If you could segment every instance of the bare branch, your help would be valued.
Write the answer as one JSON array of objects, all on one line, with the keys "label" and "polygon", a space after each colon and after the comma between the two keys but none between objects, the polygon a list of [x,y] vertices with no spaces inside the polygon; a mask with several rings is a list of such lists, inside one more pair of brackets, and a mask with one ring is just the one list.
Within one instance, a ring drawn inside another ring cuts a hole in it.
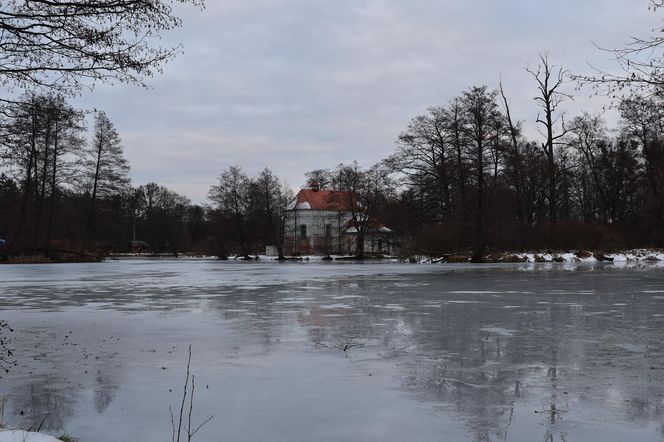
[{"label": "bare branch", "polygon": [[78,92],[82,87],[91,88],[96,82],[109,83],[118,81],[146,86],[145,79],[161,71],[164,64],[181,52],[181,47],[160,47],[153,44],[164,33],[181,26],[181,19],[173,14],[173,5],[177,3],[189,3],[202,9],[204,0],[133,0],[87,1],[80,0],[64,2],[37,0],[28,1],[10,0],[4,2],[0,11],[0,84],[8,88],[38,88],[56,90],[67,94]]}]

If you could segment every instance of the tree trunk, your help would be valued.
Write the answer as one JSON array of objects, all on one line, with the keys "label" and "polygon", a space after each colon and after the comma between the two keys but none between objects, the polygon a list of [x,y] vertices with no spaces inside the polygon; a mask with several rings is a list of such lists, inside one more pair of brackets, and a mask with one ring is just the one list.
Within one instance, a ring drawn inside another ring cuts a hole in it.
[{"label": "tree trunk", "polygon": [[484,216],[484,196],[483,192],[484,184],[484,164],[482,156],[483,154],[483,147],[479,147],[478,166],[478,172],[477,181],[478,185],[477,194],[477,209],[475,231],[475,244],[472,256],[472,262],[478,263],[483,262],[483,255],[485,247]]},{"label": "tree trunk", "polygon": [[30,147],[28,157],[28,163],[26,169],[26,175],[23,187],[23,194],[21,200],[20,214],[16,229],[11,236],[7,249],[7,255],[12,255],[21,238],[23,231],[27,214],[27,209],[32,193],[32,178],[33,166],[36,162],[36,144],[37,130],[35,121],[36,117],[33,110],[32,117],[32,132],[30,140]]},{"label": "tree trunk", "polygon": [[81,253],[84,253],[88,243],[90,240],[94,243],[96,240],[96,203],[100,173],[101,163],[101,159],[103,148],[103,138],[100,137],[99,143],[97,147],[97,153],[93,186],[90,203],[90,209],[86,227],[81,246]]},{"label": "tree trunk", "polygon": [[57,169],[58,147],[58,128],[57,121],[56,119],[54,130],[52,171],[51,178],[51,196],[49,204],[48,215],[44,248],[44,256],[49,259],[50,251],[50,244],[52,232],[54,208],[57,195]]}]

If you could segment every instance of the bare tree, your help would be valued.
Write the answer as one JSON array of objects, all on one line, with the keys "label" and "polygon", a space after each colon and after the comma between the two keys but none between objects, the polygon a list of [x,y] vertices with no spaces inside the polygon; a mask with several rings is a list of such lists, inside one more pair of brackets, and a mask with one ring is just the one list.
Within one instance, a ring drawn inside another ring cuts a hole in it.
[{"label": "bare tree", "polygon": [[9,172],[21,181],[22,196],[17,224],[13,233],[11,242],[13,247],[21,234],[31,212],[32,218],[31,245],[34,254],[38,246],[44,245],[44,250],[47,256],[52,230],[53,216],[60,187],[67,182],[71,182],[74,174],[72,154],[78,153],[82,146],[83,114],[66,103],[63,97],[51,94],[43,95],[29,93],[23,95],[20,101],[5,108],[6,118],[2,127],[2,162]]},{"label": "bare tree", "polygon": [[139,231],[141,235],[141,240],[147,241],[153,251],[177,254],[188,242],[188,234],[185,227],[187,211],[191,204],[189,199],[153,182],[151,182],[129,192],[126,197],[128,211],[132,219],[132,239],[135,240],[136,224],[139,224]]},{"label": "bare tree", "polygon": [[333,177],[333,187],[340,192],[345,201],[341,202],[346,208],[350,215],[349,227],[355,230],[356,237],[355,254],[358,259],[363,259],[365,255],[365,239],[368,233],[376,230],[380,226],[376,226],[376,216],[379,208],[391,185],[390,170],[380,163],[367,170],[362,170],[356,161],[351,164],[340,164],[335,171]]},{"label": "bare tree", "polygon": [[160,71],[164,63],[171,59],[180,51],[180,47],[162,47],[153,45],[163,33],[181,26],[181,19],[174,14],[174,5],[188,3],[202,8],[204,0],[72,0],[64,2],[48,0],[5,0],[0,8],[0,82],[5,87],[56,89],[63,92],[72,92],[98,81],[105,82],[118,81],[144,85],[144,78]]},{"label": "bare tree", "polygon": [[411,185],[416,184],[433,192],[431,200],[435,204],[437,219],[444,221],[449,221],[453,215],[451,166],[453,150],[452,145],[449,141],[451,137],[448,131],[447,113],[444,107],[430,107],[426,115],[421,115],[413,118],[405,131],[400,134],[397,146],[397,152],[392,159],[392,163],[398,170],[406,175]]},{"label": "bare tree", "polygon": [[604,223],[608,222],[607,203],[607,197],[606,192],[608,188],[605,178],[604,169],[609,143],[604,122],[600,116],[585,113],[572,121],[573,130],[569,132],[568,141],[569,145],[579,156],[581,171],[589,176],[590,185],[584,186],[585,195],[583,207],[586,213],[584,221],[598,221]]},{"label": "bare tree", "polygon": [[486,221],[487,189],[486,175],[493,164],[494,177],[498,172],[496,163],[491,161],[491,154],[495,155],[496,143],[496,134],[495,130],[501,117],[496,100],[497,92],[488,90],[486,86],[479,87],[475,86],[462,93],[460,101],[463,109],[463,128],[467,141],[467,155],[470,160],[476,187],[475,241],[472,259],[476,262],[481,262],[487,241]]},{"label": "bare tree", "polygon": [[262,209],[266,224],[269,241],[276,246],[278,254],[278,259],[284,260],[284,241],[286,217],[286,209],[288,204],[293,197],[292,192],[285,186],[281,185],[278,178],[273,174],[269,168],[265,168],[256,179],[255,183],[259,190],[260,198],[260,204]]},{"label": "bare tree", "polygon": [[512,120],[510,105],[505,93],[501,80],[499,83],[499,92],[503,102],[504,109],[511,150],[508,153],[508,158],[511,166],[511,173],[515,194],[516,208],[517,216],[520,222],[524,222],[526,218],[524,203],[523,166],[523,161],[521,151],[521,145],[520,140],[522,132],[522,122]]},{"label": "bare tree", "polygon": [[446,120],[450,137],[450,142],[453,149],[455,176],[455,180],[457,184],[459,196],[459,205],[463,221],[467,220],[468,216],[468,173],[467,160],[465,154],[465,139],[463,116],[464,110],[460,98],[456,97],[450,102],[445,115]]},{"label": "bare tree", "polygon": [[[30,207],[32,202],[36,199],[38,190],[38,166],[43,114],[43,98],[34,93],[23,94],[20,102],[14,104],[7,109],[7,120],[3,128],[3,165],[7,166],[16,176],[20,183],[21,193],[20,207],[16,223],[13,229],[9,245],[10,253],[14,251],[22,236],[26,227]],[[34,238],[37,232],[30,232]]]},{"label": "bare tree", "polygon": [[[609,72],[605,70],[595,68],[593,74],[578,74],[571,76],[582,85],[591,85],[599,92],[607,92],[617,98],[617,94],[624,90],[640,90],[649,89],[661,92],[662,87],[664,87],[664,28],[661,24],[652,29],[649,35],[642,37],[633,37],[621,48],[607,48],[598,46],[599,49],[611,55],[617,64],[617,72]],[[649,9],[655,13],[664,7],[664,0],[650,0]]]},{"label": "bare tree", "polygon": [[319,189],[325,189],[329,188],[332,183],[332,175],[329,169],[317,169],[307,172],[305,175],[307,179],[306,187],[311,187],[318,186]]},{"label": "bare tree", "polygon": [[129,183],[128,173],[129,165],[123,154],[123,149],[119,135],[113,124],[104,112],[98,112],[95,116],[95,122],[92,142],[88,148],[83,150],[81,162],[83,184],[89,196],[90,202],[89,214],[81,247],[83,252],[89,240],[96,241],[97,203],[100,197],[106,197],[126,189]]},{"label": "bare tree", "polygon": [[249,178],[239,166],[231,166],[221,174],[218,180],[218,185],[212,185],[208,194],[208,198],[216,204],[223,217],[228,220],[231,234],[236,243],[239,245],[242,256],[247,260],[249,257],[249,233],[247,228],[247,224],[251,207],[250,194],[250,189],[251,181]]},{"label": "bare tree", "polygon": [[654,213],[655,220],[660,223],[664,221],[664,204],[662,190],[664,183],[664,111],[662,100],[656,97],[647,97],[633,96],[622,101],[620,105],[622,120],[622,132],[624,137],[637,143],[641,153],[649,199],[647,204]]},{"label": "bare tree", "polygon": [[[44,242],[44,254],[48,257],[50,253],[50,244],[53,228],[53,219],[60,185],[67,181],[72,181],[76,172],[72,157],[79,154],[84,145],[82,134],[84,127],[84,113],[67,104],[62,96],[50,96],[49,100],[48,117],[48,129],[49,135],[45,140],[51,143],[50,167],[50,196]],[[46,147],[48,153],[48,143]],[[45,155],[45,160],[49,157]]]},{"label": "bare tree", "polygon": [[558,220],[557,210],[558,198],[556,182],[555,148],[565,136],[569,129],[565,126],[564,113],[559,111],[560,104],[567,98],[572,99],[571,95],[561,91],[569,71],[551,64],[546,53],[540,55],[540,61],[536,69],[526,68],[535,80],[537,84],[538,95],[534,98],[543,113],[537,116],[537,123],[543,126],[542,136],[546,137],[542,147],[547,158],[547,163],[549,219],[553,224]]}]

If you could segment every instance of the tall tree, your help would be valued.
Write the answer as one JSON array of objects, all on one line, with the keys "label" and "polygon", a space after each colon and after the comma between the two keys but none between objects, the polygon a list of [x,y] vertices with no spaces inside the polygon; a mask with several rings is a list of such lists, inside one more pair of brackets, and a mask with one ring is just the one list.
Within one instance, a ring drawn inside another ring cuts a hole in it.
[{"label": "tall tree", "polygon": [[30,245],[25,244],[21,247],[30,246],[34,253],[42,244],[47,255],[53,224],[53,216],[60,187],[71,181],[73,174],[73,155],[81,148],[82,118],[82,113],[66,103],[63,97],[51,94],[43,95],[29,93],[23,95],[20,101],[5,108],[6,116],[2,129],[2,162],[21,183],[22,196],[10,243],[12,248],[19,242],[26,223],[30,224]]},{"label": "tall tree", "polygon": [[73,179],[75,175],[74,162],[71,157],[79,154],[84,144],[82,133],[84,129],[84,113],[67,104],[62,96],[50,96],[49,101],[49,106],[47,110],[49,138],[51,143],[50,164],[46,166],[50,169],[50,197],[46,225],[44,244],[45,255],[49,257],[50,249],[50,241],[52,237],[55,210],[60,185]]},{"label": "tall tree", "polygon": [[[583,181],[584,199],[582,206],[585,212],[584,221],[598,221],[604,223],[608,222],[607,203],[607,198],[606,194],[607,188],[606,178],[604,169],[609,142],[604,123],[600,116],[586,113],[572,120],[572,129],[569,134],[567,143],[574,149],[579,156],[580,169],[584,173],[580,176]],[[584,182],[587,175],[589,183]]]},{"label": "tall tree", "polygon": [[411,185],[416,184],[431,193],[432,198],[427,198],[435,208],[435,220],[448,221],[452,218],[454,211],[452,200],[453,193],[452,188],[451,164],[453,160],[453,152],[447,117],[446,109],[442,107],[430,107],[426,115],[421,115],[413,118],[405,131],[400,134],[397,146],[397,152],[392,159],[392,163],[397,169],[408,177]]},{"label": "tall tree", "polygon": [[566,135],[569,129],[565,126],[564,114],[559,109],[560,104],[567,98],[572,97],[562,90],[568,72],[562,68],[551,64],[548,58],[548,54],[540,54],[540,61],[536,69],[525,68],[536,81],[538,93],[534,98],[543,113],[537,116],[537,123],[543,127],[543,134],[546,140],[541,144],[547,159],[547,172],[548,181],[547,185],[548,191],[549,219],[554,224],[558,219],[557,209],[558,201],[557,184],[556,180],[555,149]]},{"label": "tall tree", "polygon": [[[39,144],[43,111],[43,99],[35,93],[29,93],[22,96],[20,102],[14,104],[7,109],[7,120],[3,126],[3,162],[16,177],[22,194],[17,219],[13,226],[9,244],[9,251],[13,252],[21,242],[29,214],[30,208],[38,188],[38,168]],[[29,232],[33,238],[36,232]]]},{"label": "tall tree", "polygon": [[267,238],[271,244],[276,246],[278,254],[278,259],[284,259],[284,241],[287,205],[293,198],[292,192],[287,187],[280,184],[279,180],[272,172],[269,168],[265,168],[255,180],[255,184],[258,188],[261,208],[265,222],[268,235]]},{"label": "tall tree", "polygon": [[513,120],[509,101],[505,93],[501,80],[499,86],[499,92],[502,99],[507,127],[507,133],[509,137],[509,144],[510,148],[507,153],[506,160],[509,165],[508,170],[510,171],[511,179],[515,192],[515,208],[519,222],[523,223],[527,219],[525,206],[524,187],[524,177],[521,139],[522,131],[522,122]]},{"label": "tall tree", "polygon": [[451,145],[453,149],[455,176],[455,180],[457,183],[459,197],[459,201],[458,205],[461,211],[462,218],[465,222],[468,218],[469,205],[468,202],[468,170],[467,159],[465,155],[465,143],[466,145],[464,126],[464,108],[460,97],[456,97],[449,104],[445,117],[447,122]]},{"label": "tall tree", "polygon": [[468,141],[467,150],[467,155],[470,160],[475,182],[476,195],[475,222],[475,236],[472,260],[479,263],[483,258],[483,254],[488,240],[486,227],[487,187],[491,190],[495,182],[495,178],[489,183],[486,178],[493,165],[493,176],[497,175],[497,151],[496,128],[500,126],[501,117],[496,100],[497,92],[488,90],[486,86],[479,87],[475,86],[464,92],[461,97],[460,102],[464,111],[463,130]]},{"label": "tall tree", "polygon": [[223,171],[218,180],[218,184],[211,186],[210,190],[208,194],[208,198],[215,203],[222,216],[228,221],[228,227],[233,239],[238,246],[242,255],[245,259],[249,259],[249,230],[247,224],[248,220],[248,216],[252,208],[250,199],[251,181],[249,178],[239,166],[231,166],[227,170]]},{"label": "tall tree", "polygon": [[128,173],[129,169],[128,161],[124,158],[123,148],[120,137],[113,124],[104,112],[98,112],[95,116],[93,138],[89,146],[83,150],[81,161],[83,185],[89,197],[89,211],[82,244],[82,251],[86,247],[89,240],[95,241],[98,205],[98,198],[107,197],[126,189],[129,183]]},{"label": "tall tree", "polygon": [[637,144],[640,151],[643,164],[648,200],[646,204],[654,219],[658,223],[664,222],[664,193],[663,189],[664,183],[664,113],[661,99],[654,97],[633,96],[622,101],[620,107],[622,122],[622,133],[627,140],[631,140]]},{"label": "tall tree", "polygon": [[147,241],[153,251],[164,253],[177,253],[190,243],[187,228],[187,211],[190,206],[189,199],[170,190],[165,187],[153,182],[139,187],[129,194],[129,205],[138,228],[141,239]]},{"label": "tall tree", "polygon": [[362,170],[356,161],[350,164],[339,164],[333,174],[333,186],[346,201],[341,202],[346,208],[350,215],[349,227],[356,232],[355,253],[357,258],[361,259],[365,258],[365,240],[367,233],[378,228],[376,224],[376,219],[379,208],[389,190],[391,182],[389,169],[380,163],[367,170]]},{"label": "tall tree", "polygon": [[306,183],[307,187],[312,187],[316,186],[320,189],[326,189],[330,187],[332,180],[332,176],[330,170],[326,169],[317,169],[309,171],[305,174],[306,178]]}]

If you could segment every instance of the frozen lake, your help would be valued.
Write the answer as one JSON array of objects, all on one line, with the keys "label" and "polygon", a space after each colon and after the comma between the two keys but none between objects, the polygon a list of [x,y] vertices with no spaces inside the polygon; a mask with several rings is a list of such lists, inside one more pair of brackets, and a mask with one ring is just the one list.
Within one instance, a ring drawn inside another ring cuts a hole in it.
[{"label": "frozen lake", "polygon": [[203,441],[662,441],[664,432],[664,269],[656,267],[617,268],[611,265],[444,265],[235,262],[207,260],[129,260],[94,264],[0,266],[0,316],[15,330],[8,334],[18,364],[0,377],[0,393],[6,400],[3,422],[12,429],[43,423],[43,430],[56,435],[66,432],[83,441],[167,441],[171,439],[169,405],[178,410],[185,377],[188,345],[192,344],[192,368],[196,381],[193,422],[215,416],[193,439]]}]

